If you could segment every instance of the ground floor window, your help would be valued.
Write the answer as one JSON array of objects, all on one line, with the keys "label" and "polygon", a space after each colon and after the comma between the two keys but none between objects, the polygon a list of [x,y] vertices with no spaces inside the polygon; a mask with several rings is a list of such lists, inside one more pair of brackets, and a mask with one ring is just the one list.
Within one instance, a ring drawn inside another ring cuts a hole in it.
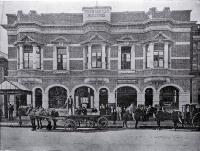
[{"label": "ground floor window", "polygon": [[118,88],[115,92],[115,96],[117,100],[117,105],[121,106],[119,107],[124,107],[126,108],[132,104],[134,104],[136,107],[137,103],[137,93],[136,89],[133,88],[128,86],[126,86]]},{"label": "ground floor window", "polygon": [[166,108],[174,108],[178,109],[179,107],[179,90],[176,88],[172,86],[168,86],[163,88],[160,90],[160,105],[165,107]]},{"label": "ground floor window", "polygon": [[77,88],[75,91],[75,96],[74,94],[75,102],[75,107],[77,108],[81,107],[81,108],[85,107],[86,108],[94,108],[94,90],[92,88],[85,86],[84,86]]},{"label": "ground floor window", "polygon": [[52,108],[60,108],[64,107],[65,103],[67,99],[67,90],[64,88],[58,86],[51,88],[49,91],[49,107]]}]

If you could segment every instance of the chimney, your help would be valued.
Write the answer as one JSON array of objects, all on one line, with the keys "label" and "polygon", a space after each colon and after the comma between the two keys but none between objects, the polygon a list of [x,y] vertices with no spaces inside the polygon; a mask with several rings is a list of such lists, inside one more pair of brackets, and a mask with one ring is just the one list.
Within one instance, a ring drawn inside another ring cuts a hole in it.
[{"label": "chimney", "polygon": [[156,7],[153,7],[149,9],[148,14],[150,16],[153,18],[155,17],[155,14],[157,10]]},{"label": "chimney", "polygon": [[21,19],[22,14],[23,16],[23,11],[21,10],[20,9],[17,13],[17,20],[20,21]]},{"label": "chimney", "polygon": [[168,7],[164,7],[163,11],[164,13],[164,17],[170,17],[170,8]]}]

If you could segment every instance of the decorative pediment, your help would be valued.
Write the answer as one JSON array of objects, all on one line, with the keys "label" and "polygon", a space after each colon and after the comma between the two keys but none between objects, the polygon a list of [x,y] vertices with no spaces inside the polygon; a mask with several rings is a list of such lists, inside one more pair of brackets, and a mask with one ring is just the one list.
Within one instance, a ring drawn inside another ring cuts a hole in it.
[{"label": "decorative pediment", "polygon": [[33,43],[37,44],[41,44],[40,45],[43,43],[38,42],[30,36],[29,36],[25,34],[20,38],[20,39],[15,42],[14,41],[14,45],[21,44],[35,44]]},{"label": "decorative pediment", "polygon": [[91,41],[106,41],[106,39],[102,36],[97,33],[88,39]]},{"label": "decorative pediment", "polygon": [[163,33],[161,32],[159,32],[159,33],[155,35],[155,36],[150,39],[145,40],[144,43],[153,42],[157,42],[168,41],[173,43],[174,41],[169,37]]},{"label": "decorative pediment", "polygon": [[117,41],[119,43],[121,43],[131,44],[138,41],[132,37],[132,36],[127,34],[127,35],[122,36],[119,40],[118,38]]},{"label": "decorative pediment", "polygon": [[170,38],[161,32],[158,33],[158,34],[154,36],[154,39],[159,40],[172,40]]},{"label": "decorative pediment", "polygon": [[66,37],[60,36],[51,41],[51,43],[56,44],[62,45],[68,43],[70,43],[70,40],[65,38]]},{"label": "decorative pediment", "polygon": [[81,42],[81,44],[92,43],[111,43],[111,41],[109,41],[109,40],[105,38],[101,35],[97,33],[95,33],[95,34],[84,41]]}]

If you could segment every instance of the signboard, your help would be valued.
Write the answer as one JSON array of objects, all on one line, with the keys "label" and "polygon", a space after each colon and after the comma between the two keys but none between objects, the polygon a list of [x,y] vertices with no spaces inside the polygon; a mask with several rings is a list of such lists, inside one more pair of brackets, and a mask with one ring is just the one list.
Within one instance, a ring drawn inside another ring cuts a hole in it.
[{"label": "signboard", "polygon": [[111,7],[83,7],[83,22],[92,21],[110,21],[111,11]]},{"label": "signboard", "polygon": [[130,79],[118,79],[117,82],[119,84],[138,84],[138,80]]}]

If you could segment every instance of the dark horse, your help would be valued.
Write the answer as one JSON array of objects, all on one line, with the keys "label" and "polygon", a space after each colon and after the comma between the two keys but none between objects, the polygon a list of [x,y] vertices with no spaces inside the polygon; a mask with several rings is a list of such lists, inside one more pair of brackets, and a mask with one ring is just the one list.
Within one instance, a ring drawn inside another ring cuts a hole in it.
[{"label": "dark horse", "polygon": [[[43,128],[42,121],[43,120],[47,120],[48,123],[46,127],[49,130],[51,130],[52,126],[51,125],[51,118],[54,124],[53,127],[53,129],[56,129],[56,124],[57,120],[55,119],[54,118],[54,117],[58,117],[59,116],[58,112],[54,109],[45,109],[41,107],[39,108],[34,108],[31,106],[25,106],[27,107],[21,106],[23,107],[19,107],[18,111],[19,119],[19,125],[22,126],[22,118],[20,117],[25,116],[29,116],[31,122],[32,128],[32,130],[36,130],[36,127],[38,128],[39,129]],[[37,126],[36,126],[36,122],[37,122]]]},{"label": "dark horse", "polygon": [[[171,112],[164,112],[161,110],[155,111],[157,110],[153,110],[153,114],[155,114],[155,116],[157,123],[158,128],[160,129],[160,125],[161,121],[168,120],[172,120],[174,124],[174,127],[176,130],[178,123],[182,123],[181,112],[179,111],[175,111],[175,110]],[[135,124],[135,128],[137,128],[138,123],[143,115],[144,113],[141,108],[137,108],[135,112],[134,117],[136,121]]]}]

